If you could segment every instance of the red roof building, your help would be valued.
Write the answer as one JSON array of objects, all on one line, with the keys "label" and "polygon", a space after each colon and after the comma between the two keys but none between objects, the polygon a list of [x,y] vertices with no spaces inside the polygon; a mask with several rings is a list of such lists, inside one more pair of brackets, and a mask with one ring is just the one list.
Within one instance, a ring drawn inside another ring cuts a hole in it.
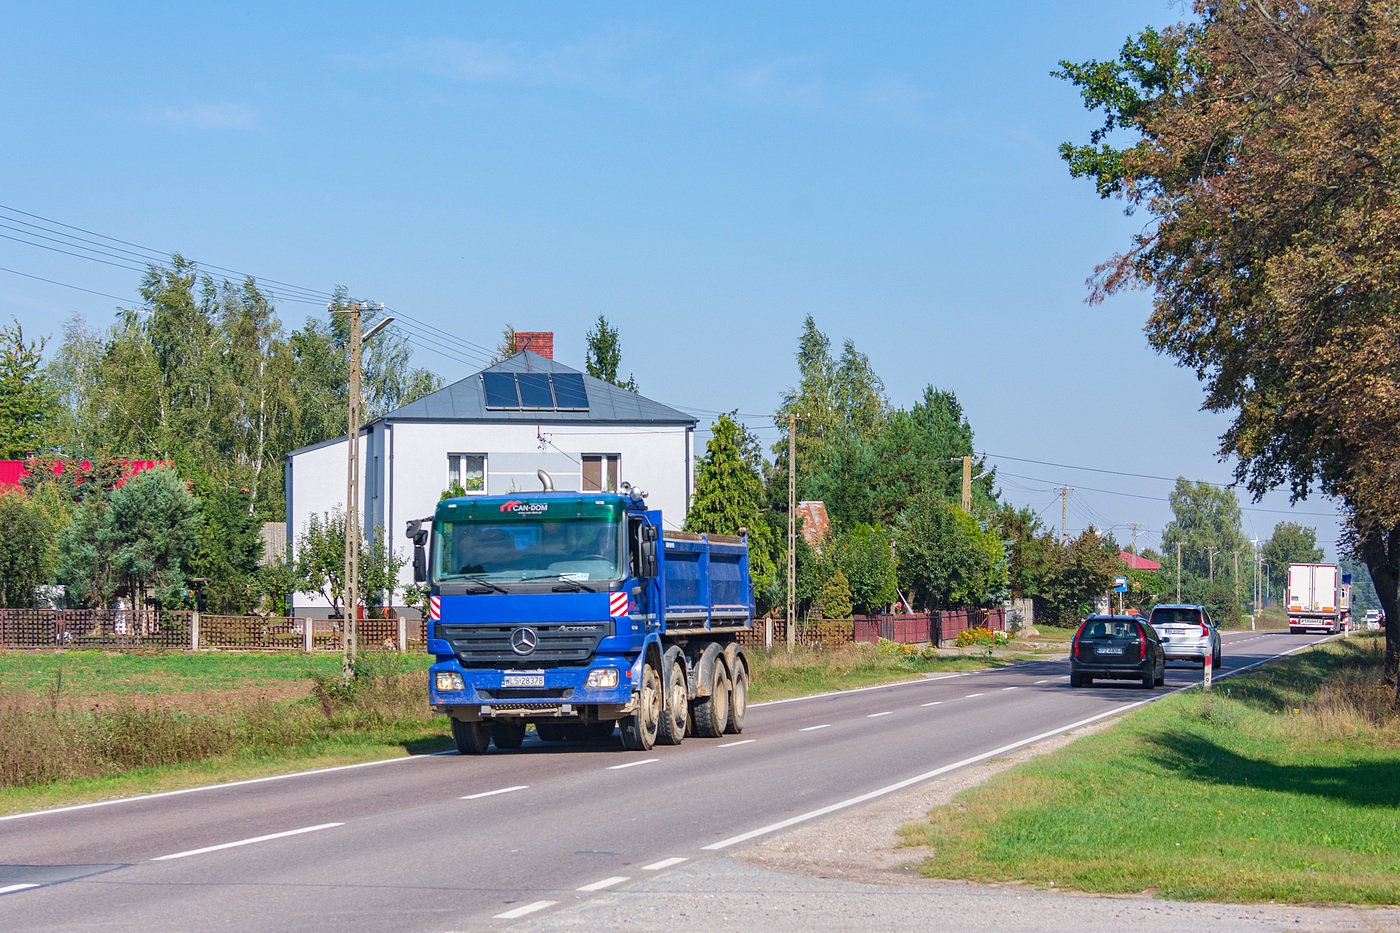
[{"label": "red roof building", "polygon": [[1127,565],[1130,570],[1140,570],[1153,571],[1160,570],[1162,565],[1159,563],[1124,550],[1120,552],[1120,557]]},{"label": "red roof building", "polygon": [[[27,460],[0,460],[0,490],[20,487],[23,477],[30,474]],[[159,466],[170,465],[170,461],[154,460],[123,461],[124,471],[122,478],[114,485],[118,488],[136,473]],[[63,461],[55,461],[53,467],[54,475],[61,475],[64,471]],[[92,470],[91,461],[83,460],[77,466],[82,471]]]}]

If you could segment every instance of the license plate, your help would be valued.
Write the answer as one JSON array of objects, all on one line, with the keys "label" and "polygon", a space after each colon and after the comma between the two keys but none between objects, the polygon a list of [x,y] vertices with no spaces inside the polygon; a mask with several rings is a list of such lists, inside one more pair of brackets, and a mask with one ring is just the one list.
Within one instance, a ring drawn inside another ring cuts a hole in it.
[{"label": "license plate", "polygon": [[506,688],[513,687],[545,687],[545,678],[543,673],[535,674],[504,674],[502,686]]},{"label": "license plate", "polygon": [[1101,655],[1123,655],[1124,651],[1123,647],[1096,647],[1096,654]]}]

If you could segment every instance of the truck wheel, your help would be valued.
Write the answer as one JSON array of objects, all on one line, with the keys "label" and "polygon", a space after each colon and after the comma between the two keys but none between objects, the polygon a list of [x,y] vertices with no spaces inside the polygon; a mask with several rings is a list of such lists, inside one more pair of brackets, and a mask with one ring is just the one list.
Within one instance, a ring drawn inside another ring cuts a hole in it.
[{"label": "truck wheel", "polygon": [[659,729],[662,701],[660,679],[654,666],[646,664],[643,668],[638,691],[636,712],[620,720],[622,745],[629,750],[648,751],[654,747]]},{"label": "truck wheel", "polygon": [[524,721],[494,721],[491,725],[491,739],[498,749],[518,749],[522,744],[526,730]]},{"label": "truck wheel", "polygon": [[685,737],[688,714],[688,694],[684,672],[679,659],[670,664],[666,679],[665,702],[660,719],[658,739],[663,745],[680,745]]},{"label": "truck wheel", "polygon": [[460,755],[477,755],[485,753],[489,747],[491,736],[491,727],[489,723],[484,721],[476,721],[468,722],[454,718],[450,720],[453,738]]},{"label": "truck wheel", "polygon": [[722,735],[729,722],[730,681],[728,673],[722,660],[717,657],[713,670],[710,695],[697,701],[693,710],[693,716],[696,734],[703,737],[712,738]]},{"label": "truck wheel", "polygon": [[538,736],[543,742],[561,742],[565,740],[566,736],[563,724],[555,722],[544,723],[535,723],[535,729]]},{"label": "truck wheel", "polygon": [[732,689],[728,721],[725,732],[732,734],[742,733],[746,719],[747,695],[749,679],[746,664],[742,659],[736,659],[733,666],[731,675]]}]

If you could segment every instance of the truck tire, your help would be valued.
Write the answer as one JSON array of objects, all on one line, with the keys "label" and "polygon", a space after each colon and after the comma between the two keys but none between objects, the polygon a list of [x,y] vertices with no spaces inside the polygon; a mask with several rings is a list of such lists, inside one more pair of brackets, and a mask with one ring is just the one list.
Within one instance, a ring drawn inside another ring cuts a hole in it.
[{"label": "truck tire", "polygon": [[484,721],[475,721],[469,722],[454,718],[450,720],[453,738],[460,755],[476,755],[483,754],[488,750],[491,738],[491,727],[489,723]]},{"label": "truck tire", "polygon": [[716,662],[713,666],[710,695],[697,700],[693,708],[692,715],[696,734],[702,737],[712,738],[721,736],[728,725],[731,691],[729,675],[722,658],[716,658]]},{"label": "truck tire", "polygon": [[728,721],[725,732],[731,734],[742,734],[746,719],[747,697],[749,680],[746,662],[741,658],[735,658],[731,668],[731,696]]},{"label": "truck tire", "polygon": [[526,728],[524,720],[499,720],[491,723],[491,733],[492,741],[498,749],[519,749],[524,739]]},{"label": "truck tire", "polygon": [[661,715],[662,699],[660,678],[653,664],[645,664],[643,668],[638,688],[637,707],[635,712],[619,720],[622,743],[625,749],[637,751],[649,751],[654,747],[659,729]]},{"label": "truck tire", "polygon": [[538,737],[545,742],[560,742],[564,741],[566,737],[565,728],[562,723],[554,722],[536,722],[535,729]]},{"label": "truck tire", "polygon": [[658,740],[661,744],[672,745],[680,745],[684,741],[689,711],[687,686],[683,664],[678,656],[669,663],[665,682],[664,703],[659,725]]}]

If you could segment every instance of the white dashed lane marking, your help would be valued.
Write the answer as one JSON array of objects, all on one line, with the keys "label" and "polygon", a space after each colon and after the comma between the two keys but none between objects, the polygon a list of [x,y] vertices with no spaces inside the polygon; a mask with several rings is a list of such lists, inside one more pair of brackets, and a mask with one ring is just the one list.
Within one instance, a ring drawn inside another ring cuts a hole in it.
[{"label": "white dashed lane marking", "polygon": [[829,728],[831,724],[823,724],[810,727],[806,727],[799,730],[803,732]]},{"label": "white dashed lane marking", "polygon": [[650,871],[656,871],[675,866],[689,860],[685,857],[670,857],[643,867],[643,870]]},{"label": "white dashed lane marking", "polygon": [[868,715],[867,718],[875,718],[883,716],[889,715],[894,711],[885,711],[877,713]]},{"label": "white dashed lane marking", "polygon": [[324,824],[256,837],[167,855],[153,858],[154,861],[177,859],[247,845],[263,842],[340,826],[345,824],[338,822]]},{"label": "white dashed lane marking", "polygon": [[608,767],[608,770],[618,770],[656,762],[660,759],[652,758],[622,764]]},{"label": "white dashed lane marking", "polygon": [[928,703],[920,704],[924,707],[929,707],[939,705],[944,701],[934,701]]},{"label": "white dashed lane marking", "polygon": [[756,739],[744,739],[718,745],[717,748],[725,748],[738,746],[756,742]]},{"label": "white dashed lane marking", "polygon": [[592,892],[601,890],[631,880],[627,877],[621,876],[613,876],[575,889],[580,892]]},{"label": "white dashed lane marking", "polygon": [[477,799],[514,792],[521,790],[528,789],[528,785],[519,785],[464,796],[458,799],[467,800]]},{"label": "white dashed lane marking", "polygon": [[982,696],[985,694],[978,692],[980,693],[969,694],[964,698],[973,698]]},{"label": "white dashed lane marking", "polygon": [[495,919],[516,919],[547,908],[553,906],[559,902],[556,901],[538,901],[495,915]]}]

